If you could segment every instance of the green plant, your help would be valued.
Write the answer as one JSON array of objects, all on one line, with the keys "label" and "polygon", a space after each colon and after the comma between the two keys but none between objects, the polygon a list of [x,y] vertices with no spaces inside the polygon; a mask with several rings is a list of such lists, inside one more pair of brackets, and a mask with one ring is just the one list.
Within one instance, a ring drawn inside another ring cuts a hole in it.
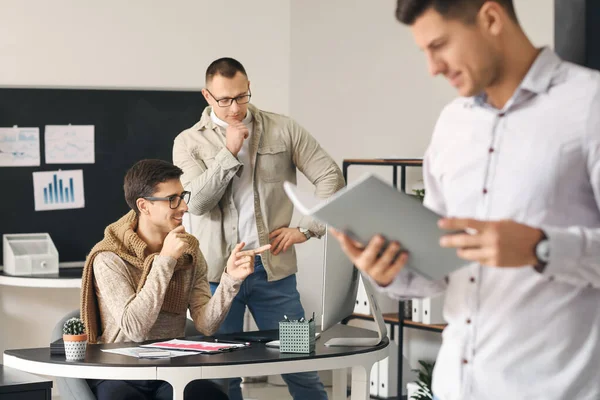
[{"label": "green plant", "polygon": [[421,201],[423,201],[425,194],[425,189],[413,189],[414,195]]},{"label": "green plant", "polygon": [[63,328],[63,334],[68,335],[81,335],[85,333],[85,327],[83,322],[79,317],[74,317],[69,319],[64,323]]},{"label": "green plant", "polygon": [[411,395],[411,400],[433,400],[432,387],[432,378],[435,362],[430,363],[425,361],[419,360],[419,364],[423,367],[418,371],[418,380],[417,384],[419,387],[418,391],[412,396]]}]

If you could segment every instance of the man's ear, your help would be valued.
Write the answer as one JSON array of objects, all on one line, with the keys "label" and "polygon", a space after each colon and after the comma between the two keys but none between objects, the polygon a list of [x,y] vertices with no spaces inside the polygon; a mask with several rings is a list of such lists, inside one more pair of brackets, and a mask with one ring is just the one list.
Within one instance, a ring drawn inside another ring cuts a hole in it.
[{"label": "man's ear", "polygon": [[149,208],[149,204],[151,203],[147,200],[142,198],[138,198],[136,201],[136,205],[141,215],[142,214],[148,215],[150,211]]},{"label": "man's ear", "polygon": [[503,7],[499,4],[495,2],[486,2],[481,8],[478,13],[478,17],[480,25],[488,32],[493,36],[498,36],[502,32],[504,28],[505,20],[509,17]]},{"label": "man's ear", "polygon": [[209,93],[208,92],[204,87],[201,91],[205,99],[210,106],[211,104],[212,98],[211,98]]}]

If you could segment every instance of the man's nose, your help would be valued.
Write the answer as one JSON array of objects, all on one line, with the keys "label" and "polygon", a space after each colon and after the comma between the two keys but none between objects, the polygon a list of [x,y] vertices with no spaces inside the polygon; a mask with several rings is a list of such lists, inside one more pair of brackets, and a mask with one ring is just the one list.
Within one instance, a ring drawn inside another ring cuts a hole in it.
[{"label": "man's nose", "polygon": [[439,74],[444,73],[445,68],[444,66],[445,64],[430,54],[428,54],[427,59],[428,66],[428,70],[431,76],[435,76]]}]

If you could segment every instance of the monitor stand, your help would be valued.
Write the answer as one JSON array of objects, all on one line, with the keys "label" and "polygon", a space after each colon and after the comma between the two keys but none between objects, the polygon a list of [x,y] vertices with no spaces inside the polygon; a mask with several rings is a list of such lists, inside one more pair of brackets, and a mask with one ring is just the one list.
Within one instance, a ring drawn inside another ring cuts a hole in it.
[{"label": "monitor stand", "polygon": [[378,336],[373,338],[333,338],[326,342],[325,346],[331,347],[338,346],[367,347],[377,346],[387,334],[387,328],[380,309],[374,294],[374,290],[369,279],[365,277],[361,271],[361,277],[370,306],[371,312],[374,318],[375,324],[376,322]]}]

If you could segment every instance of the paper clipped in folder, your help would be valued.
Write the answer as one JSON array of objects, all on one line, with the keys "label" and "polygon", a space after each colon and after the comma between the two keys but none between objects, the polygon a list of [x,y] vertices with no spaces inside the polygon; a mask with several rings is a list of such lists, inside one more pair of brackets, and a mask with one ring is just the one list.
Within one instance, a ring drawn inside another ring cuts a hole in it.
[{"label": "paper clipped in folder", "polygon": [[343,232],[355,240],[366,245],[374,235],[381,234],[388,241],[398,241],[409,253],[407,267],[429,279],[437,280],[442,279],[455,270],[468,264],[456,255],[456,250],[439,247],[439,239],[446,233],[438,228],[437,223],[441,216],[428,209],[414,196],[401,192],[372,174],[366,174],[326,200],[318,199],[305,193],[300,193],[295,185],[289,182],[284,182],[284,190],[298,211],[338,230]]}]

